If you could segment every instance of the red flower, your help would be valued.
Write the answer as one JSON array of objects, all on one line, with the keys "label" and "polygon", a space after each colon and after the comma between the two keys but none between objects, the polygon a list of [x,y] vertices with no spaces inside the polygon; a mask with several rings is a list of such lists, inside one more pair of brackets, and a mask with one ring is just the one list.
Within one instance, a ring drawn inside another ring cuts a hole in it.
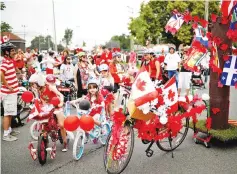
[{"label": "red flower", "polygon": [[230,60],[228,59],[230,58],[229,55],[223,55],[223,57],[222,57],[224,61]]},{"label": "red flower", "polygon": [[186,13],[183,17],[183,19],[187,24],[191,19],[192,21],[192,15],[191,17],[190,13]]},{"label": "red flower", "polygon": [[199,26],[198,25],[195,21],[195,23],[193,23],[192,28],[195,29]]},{"label": "red flower", "polygon": [[206,35],[208,39],[208,40],[212,40],[212,33],[208,32],[207,31]]},{"label": "red flower", "polygon": [[232,49],[232,54],[237,55],[237,49]]},{"label": "red flower", "polygon": [[222,51],[226,51],[228,47],[228,45],[226,44],[222,44],[220,47],[220,48]]},{"label": "red flower", "polygon": [[213,40],[216,44],[218,46],[221,44],[222,40],[218,37],[214,37]]},{"label": "red flower", "polygon": [[198,22],[200,20],[198,16],[193,16],[193,20],[196,22]]},{"label": "red flower", "polygon": [[212,112],[215,114],[216,114],[221,111],[220,110],[219,108],[212,108]]},{"label": "red flower", "polygon": [[209,22],[203,19],[199,21],[201,22],[200,23],[203,28],[206,28],[208,23]]},{"label": "red flower", "polygon": [[216,14],[211,14],[211,18],[212,22],[216,22],[217,16]]},{"label": "red flower", "polygon": [[222,19],[221,23],[225,25],[226,24],[228,24],[229,20],[228,21],[228,17],[222,17]]}]

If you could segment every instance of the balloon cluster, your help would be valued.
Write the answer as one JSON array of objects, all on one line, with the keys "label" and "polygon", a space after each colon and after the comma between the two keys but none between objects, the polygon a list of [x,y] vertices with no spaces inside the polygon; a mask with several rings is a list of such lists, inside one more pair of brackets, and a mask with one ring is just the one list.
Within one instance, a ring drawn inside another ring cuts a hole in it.
[{"label": "balloon cluster", "polygon": [[87,131],[89,131],[93,129],[94,127],[94,120],[91,116],[85,115],[81,116],[83,117],[78,118],[78,116],[72,115],[70,116],[68,116],[64,121],[64,128],[68,131],[74,131],[79,127],[84,130]]}]

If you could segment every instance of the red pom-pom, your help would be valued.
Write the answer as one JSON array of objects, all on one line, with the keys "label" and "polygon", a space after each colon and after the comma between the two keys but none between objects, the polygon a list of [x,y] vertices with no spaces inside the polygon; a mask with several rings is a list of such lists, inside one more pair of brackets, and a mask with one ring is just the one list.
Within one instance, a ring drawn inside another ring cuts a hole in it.
[{"label": "red pom-pom", "polygon": [[23,92],[22,96],[22,100],[27,103],[31,102],[32,101],[34,97],[33,93],[29,91],[24,91],[26,92]]},{"label": "red pom-pom", "polygon": [[68,131],[74,131],[78,128],[80,124],[80,120],[79,120],[78,116],[68,116],[64,121],[64,128]]},{"label": "red pom-pom", "polygon": [[60,101],[58,97],[53,97],[50,102],[50,104],[54,105],[56,108],[60,103]]},{"label": "red pom-pom", "polygon": [[94,120],[91,116],[83,115],[80,119],[80,125],[81,129],[86,130],[84,131],[89,131],[93,129],[94,127]]}]

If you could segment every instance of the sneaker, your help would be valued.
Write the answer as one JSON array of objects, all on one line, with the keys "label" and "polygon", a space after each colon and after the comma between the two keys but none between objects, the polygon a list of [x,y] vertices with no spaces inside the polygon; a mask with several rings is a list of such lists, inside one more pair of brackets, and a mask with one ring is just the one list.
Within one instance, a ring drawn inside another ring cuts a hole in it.
[{"label": "sneaker", "polygon": [[20,132],[20,131],[11,130],[13,131],[10,133],[10,135],[15,136],[21,133]]},{"label": "sneaker", "polygon": [[7,141],[11,142],[12,141],[16,141],[17,139],[17,138],[9,134],[10,135],[4,136],[3,137],[3,141]]},{"label": "sneaker", "polygon": [[68,147],[67,143],[64,143],[63,147],[62,152],[67,152],[68,148]]}]

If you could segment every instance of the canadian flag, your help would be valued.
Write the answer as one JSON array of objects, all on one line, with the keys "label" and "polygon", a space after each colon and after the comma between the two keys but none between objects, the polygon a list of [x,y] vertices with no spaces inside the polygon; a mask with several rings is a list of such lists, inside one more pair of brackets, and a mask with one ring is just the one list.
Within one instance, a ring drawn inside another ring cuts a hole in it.
[{"label": "canadian flag", "polygon": [[173,76],[164,86],[163,91],[164,101],[165,105],[169,107],[167,111],[167,114],[176,112],[178,109],[178,95],[177,91],[176,82],[175,76]]},{"label": "canadian flag", "polygon": [[31,109],[31,111],[28,118],[27,119],[27,123],[29,121],[36,116],[38,116],[40,112],[40,107],[39,100],[38,99],[34,99],[34,104]]},{"label": "canadian flag", "polygon": [[132,86],[131,94],[130,98],[135,101],[135,106],[138,107],[153,101],[154,100],[158,97],[158,92],[157,92],[153,83],[150,78],[149,74],[146,70],[145,67],[142,67],[135,80]]},{"label": "canadian flag", "polygon": [[169,20],[166,25],[165,28],[166,32],[170,31],[173,35],[174,34],[179,30],[182,25],[184,21],[183,19],[183,15],[179,13],[175,13]]},{"label": "canadian flag", "polygon": [[237,2],[237,0],[222,0],[221,9],[222,14],[224,17],[228,17],[230,15],[233,8],[236,4]]}]

